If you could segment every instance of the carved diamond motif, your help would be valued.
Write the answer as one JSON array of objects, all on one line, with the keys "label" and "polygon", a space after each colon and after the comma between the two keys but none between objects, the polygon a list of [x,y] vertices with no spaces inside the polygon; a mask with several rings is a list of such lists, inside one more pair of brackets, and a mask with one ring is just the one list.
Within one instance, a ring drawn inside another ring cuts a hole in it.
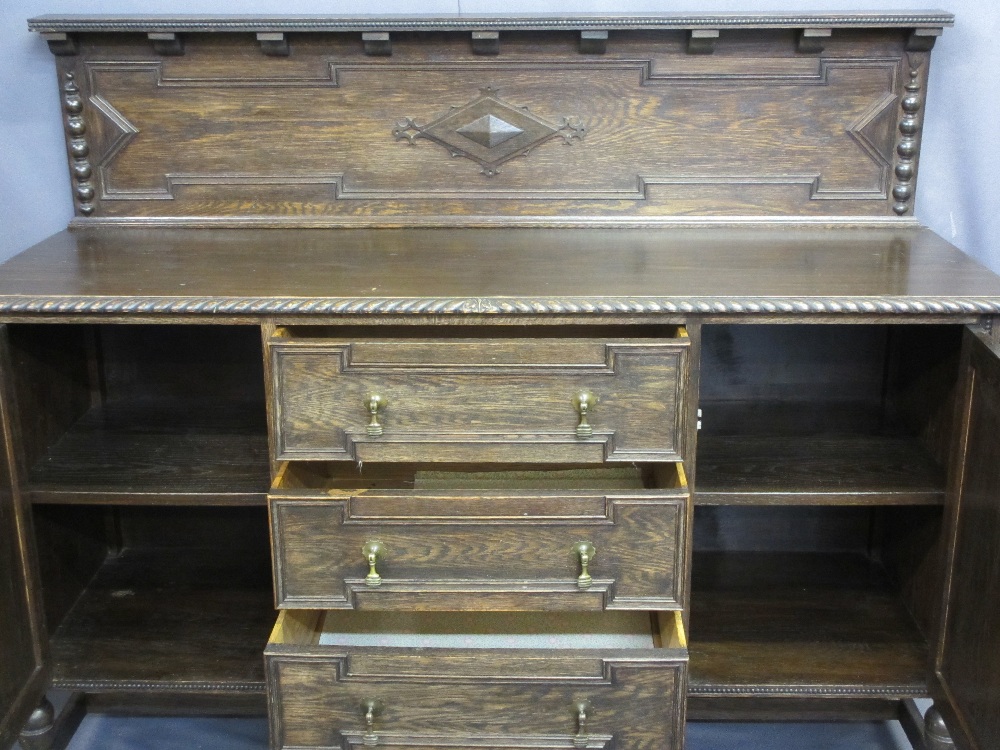
[{"label": "carved diamond motif", "polygon": [[487,114],[461,127],[457,128],[456,132],[476,142],[483,146],[491,149],[515,136],[522,134],[523,130],[492,114]]},{"label": "carved diamond motif", "polygon": [[482,173],[488,176],[497,175],[501,164],[522,154],[559,135],[567,145],[574,139],[583,139],[585,127],[578,118],[563,117],[556,125],[530,113],[526,107],[516,107],[505,102],[498,97],[495,89],[488,87],[481,90],[481,95],[464,106],[453,106],[449,112],[424,126],[409,118],[401,119],[392,131],[397,140],[405,139],[414,146],[418,138],[426,138],[446,147],[454,157],[466,157],[480,164]]}]

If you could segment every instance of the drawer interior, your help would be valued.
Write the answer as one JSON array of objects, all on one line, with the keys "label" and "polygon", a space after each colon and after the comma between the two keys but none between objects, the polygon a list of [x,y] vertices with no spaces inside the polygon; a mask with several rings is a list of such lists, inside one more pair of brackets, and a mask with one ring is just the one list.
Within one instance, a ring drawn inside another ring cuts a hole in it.
[{"label": "drawer interior", "polygon": [[644,649],[657,648],[680,649],[687,646],[681,612],[449,612],[374,612],[287,610],[281,612],[270,640],[271,645],[416,648],[507,649]]},{"label": "drawer interior", "polygon": [[445,341],[481,339],[496,341],[503,339],[631,339],[644,338],[667,339],[687,339],[689,334],[683,325],[648,325],[632,326],[596,325],[539,325],[533,326],[471,325],[454,322],[450,325],[419,325],[386,327],[374,332],[371,326],[278,326],[271,339],[287,343],[299,340],[306,342],[324,339],[350,340],[407,341]]},{"label": "drawer interior", "polygon": [[494,467],[461,465],[389,464],[366,463],[361,466],[345,465],[341,462],[290,462],[282,465],[273,484],[272,493],[313,493],[335,495],[366,490],[404,490],[423,491],[460,490],[464,492],[501,492],[514,490],[559,491],[605,491],[666,490],[687,491],[687,480],[682,463],[655,464],[640,466],[605,467],[572,466],[542,467],[532,465],[512,466],[499,470]]}]

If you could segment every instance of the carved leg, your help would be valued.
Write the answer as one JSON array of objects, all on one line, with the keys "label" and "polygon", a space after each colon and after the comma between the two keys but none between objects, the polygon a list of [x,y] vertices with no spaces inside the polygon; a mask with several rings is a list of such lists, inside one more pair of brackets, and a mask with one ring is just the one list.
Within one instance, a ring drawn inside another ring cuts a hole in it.
[{"label": "carved leg", "polygon": [[925,715],[925,742],[928,750],[953,750],[955,746],[948,729],[940,713],[933,704],[927,711]]},{"label": "carved leg", "polygon": [[83,696],[79,694],[73,694],[61,711],[57,713],[52,703],[45,697],[32,713],[22,729],[18,739],[22,750],[62,750],[69,742],[86,712]]}]

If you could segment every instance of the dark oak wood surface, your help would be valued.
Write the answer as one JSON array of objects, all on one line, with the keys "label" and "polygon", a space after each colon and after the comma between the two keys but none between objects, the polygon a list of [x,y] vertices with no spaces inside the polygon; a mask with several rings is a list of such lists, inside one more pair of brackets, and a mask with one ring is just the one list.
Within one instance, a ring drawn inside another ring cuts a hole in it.
[{"label": "dark oak wood surface", "polygon": [[923,229],[718,226],[686,229],[572,229],[248,230],[126,229],[61,232],[0,266],[0,313],[128,313],[131,317],[172,313],[203,314],[490,314],[599,313],[886,314],[895,313],[969,315],[1000,310],[1000,279],[933,233]]},{"label": "dark oak wood surface", "polygon": [[[55,685],[137,705],[205,705],[270,693],[274,745],[363,744],[359,710],[373,685],[392,699],[384,716],[398,744],[572,745],[580,688],[604,690],[587,745],[661,750],[682,742],[687,652],[595,654],[320,647],[310,639],[271,643],[267,680],[259,656],[274,615],[263,508],[191,507],[259,504],[280,443],[281,407],[298,407],[296,427],[327,449],[333,427],[353,422],[363,385],[333,393],[333,367],[319,367],[297,394],[259,347],[282,328],[330,323],[339,339],[419,342],[398,381],[457,397],[414,405],[424,432],[451,428],[458,448],[449,455],[365,454],[348,458],[444,461],[559,460],[548,447],[530,456],[487,442],[476,452],[465,426],[496,405],[508,440],[522,422],[487,381],[419,380],[449,328],[481,342],[540,338],[543,353],[560,337],[670,340],[665,325],[690,326],[690,356],[645,378],[658,409],[664,387],[678,386],[667,416],[627,413],[621,430],[669,421],[651,442],[685,461],[700,508],[681,494],[668,533],[647,517],[629,519],[601,487],[582,501],[641,528],[626,535],[676,559],[663,590],[690,620],[690,698],[705,716],[808,716],[823,701],[839,716],[877,715],[931,689],[968,749],[996,746],[996,531],[996,356],[980,352],[958,374],[955,327],[1000,314],[1000,278],[912,220],[931,47],[950,15],[937,12],[388,18],[48,17],[31,22],[53,49],[77,216],[68,230],[0,265],[0,366],[0,415],[7,452],[0,470],[0,531],[17,543],[0,561],[14,587],[0,594],[0,622],[14,633],[0,650],[0,747],[9,741],[51,669]],[[352,549],[388,513],[407,524],[391,542],[386,574],[410,552],[443,580],[457,568],[449,544],[495,584],[491,558],[508,551],[516,520],[586,515],[559,496],[397,486],[391,469],[368,486],[294,487],[295,510],[337,507],[334,519],[299,513],[293,574],[323,577],[336,548]],[[517,394],[544,428],[574,412],[531,373]],[[519,539],[517,581],[523,585],[557,539],[539,525]],[[944,548],[951,541],[942,645],[931,655]],[[388,432],[413,404],[409,391],[385,413]],[[951,433],[964,432],[948,468],[951,495],[941,508]],[[31,543],[43,544],[42,584],[36,582]],[[427,506],[427,498],[458,505],[450,516]],[[511,369],[533,360],[511,346]],[[817,337],[813,323],[846,323]],[[610,558],[603,537],[593,573]],[[488,606],[468,590],[462,608]],[[40,612],[51,616],[49,656]],[[401,608],[426,605],[404,591]],[[559,359],[576,378],[581,360]]]}]

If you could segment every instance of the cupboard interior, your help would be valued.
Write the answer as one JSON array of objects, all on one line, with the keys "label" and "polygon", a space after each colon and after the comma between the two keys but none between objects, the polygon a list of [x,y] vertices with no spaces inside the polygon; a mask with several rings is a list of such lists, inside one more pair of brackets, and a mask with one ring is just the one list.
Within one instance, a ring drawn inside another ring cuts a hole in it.
[{"label": "cupboard interior", "polygon": [[[936,565],[961,328],[957,326],[869,326],[722,325],[703,327],[700,406],[703,412],[697,464],[691,627],[691,696],[696,699],[747,697],[904,697],[926,693],[926,635],[935,615]],[[22,450],[22,489],[33,502],[57,685],[107,695],[147,690],[161,698],[207,693],[263,706],[264,683],[260,654],[274,620],[265,503],[269,474],[260,330],[257,326],[145,325],[31,325],[10,325]]]},{"label": "cupboard interior", "polygon": [[263,712],[265,684],[261,656],[274,616],[265,502],[270,479],[260,326],[20,324],[8,327],[18,421],[21,491],[31,500],[55,687],[86,691],[98,705],[182,708]]},{"label": "cupboard interior", "polygon": [[724,325],[703,327],[701,370],[702,429],[699,434],[695,487],[690,638],[690,692],[695,716],[711,716],[706,700],[840,698],[886,700],[927,695],[928,634],[937,612],[936,588],[947,459],[952,433],[961,331],[959,326],[779,325]]},{"label": "cupboard interior", "polygon": [[703,416],[698,448],[698,503],[717,505],[756,504],[942,504],[944,495],[946,462],[954,413],[954,393],[961,336],[961,326],[823,325],[724,325],[703,327],[700,402]]},{"label": "cupboard interior", "polygon": [[207,710],[250,710],[263,713],[265,689],[262,652],[276,617],[273,600],[266,509],[262,507],[193,507],[35,504],[33,519],[37,538],[55,687],[83,691],[101,698],[110,706],[157,701],[178,707],[187,698],[214,698],[200,704]]},{"label": "cupboard interior", "polygon": [[255,326],[145,325],[22,325],[10,326],[26,480],[25,490],[33,502],[64,503],[264,504],[269,480],[267,433],[260,328]]}]

